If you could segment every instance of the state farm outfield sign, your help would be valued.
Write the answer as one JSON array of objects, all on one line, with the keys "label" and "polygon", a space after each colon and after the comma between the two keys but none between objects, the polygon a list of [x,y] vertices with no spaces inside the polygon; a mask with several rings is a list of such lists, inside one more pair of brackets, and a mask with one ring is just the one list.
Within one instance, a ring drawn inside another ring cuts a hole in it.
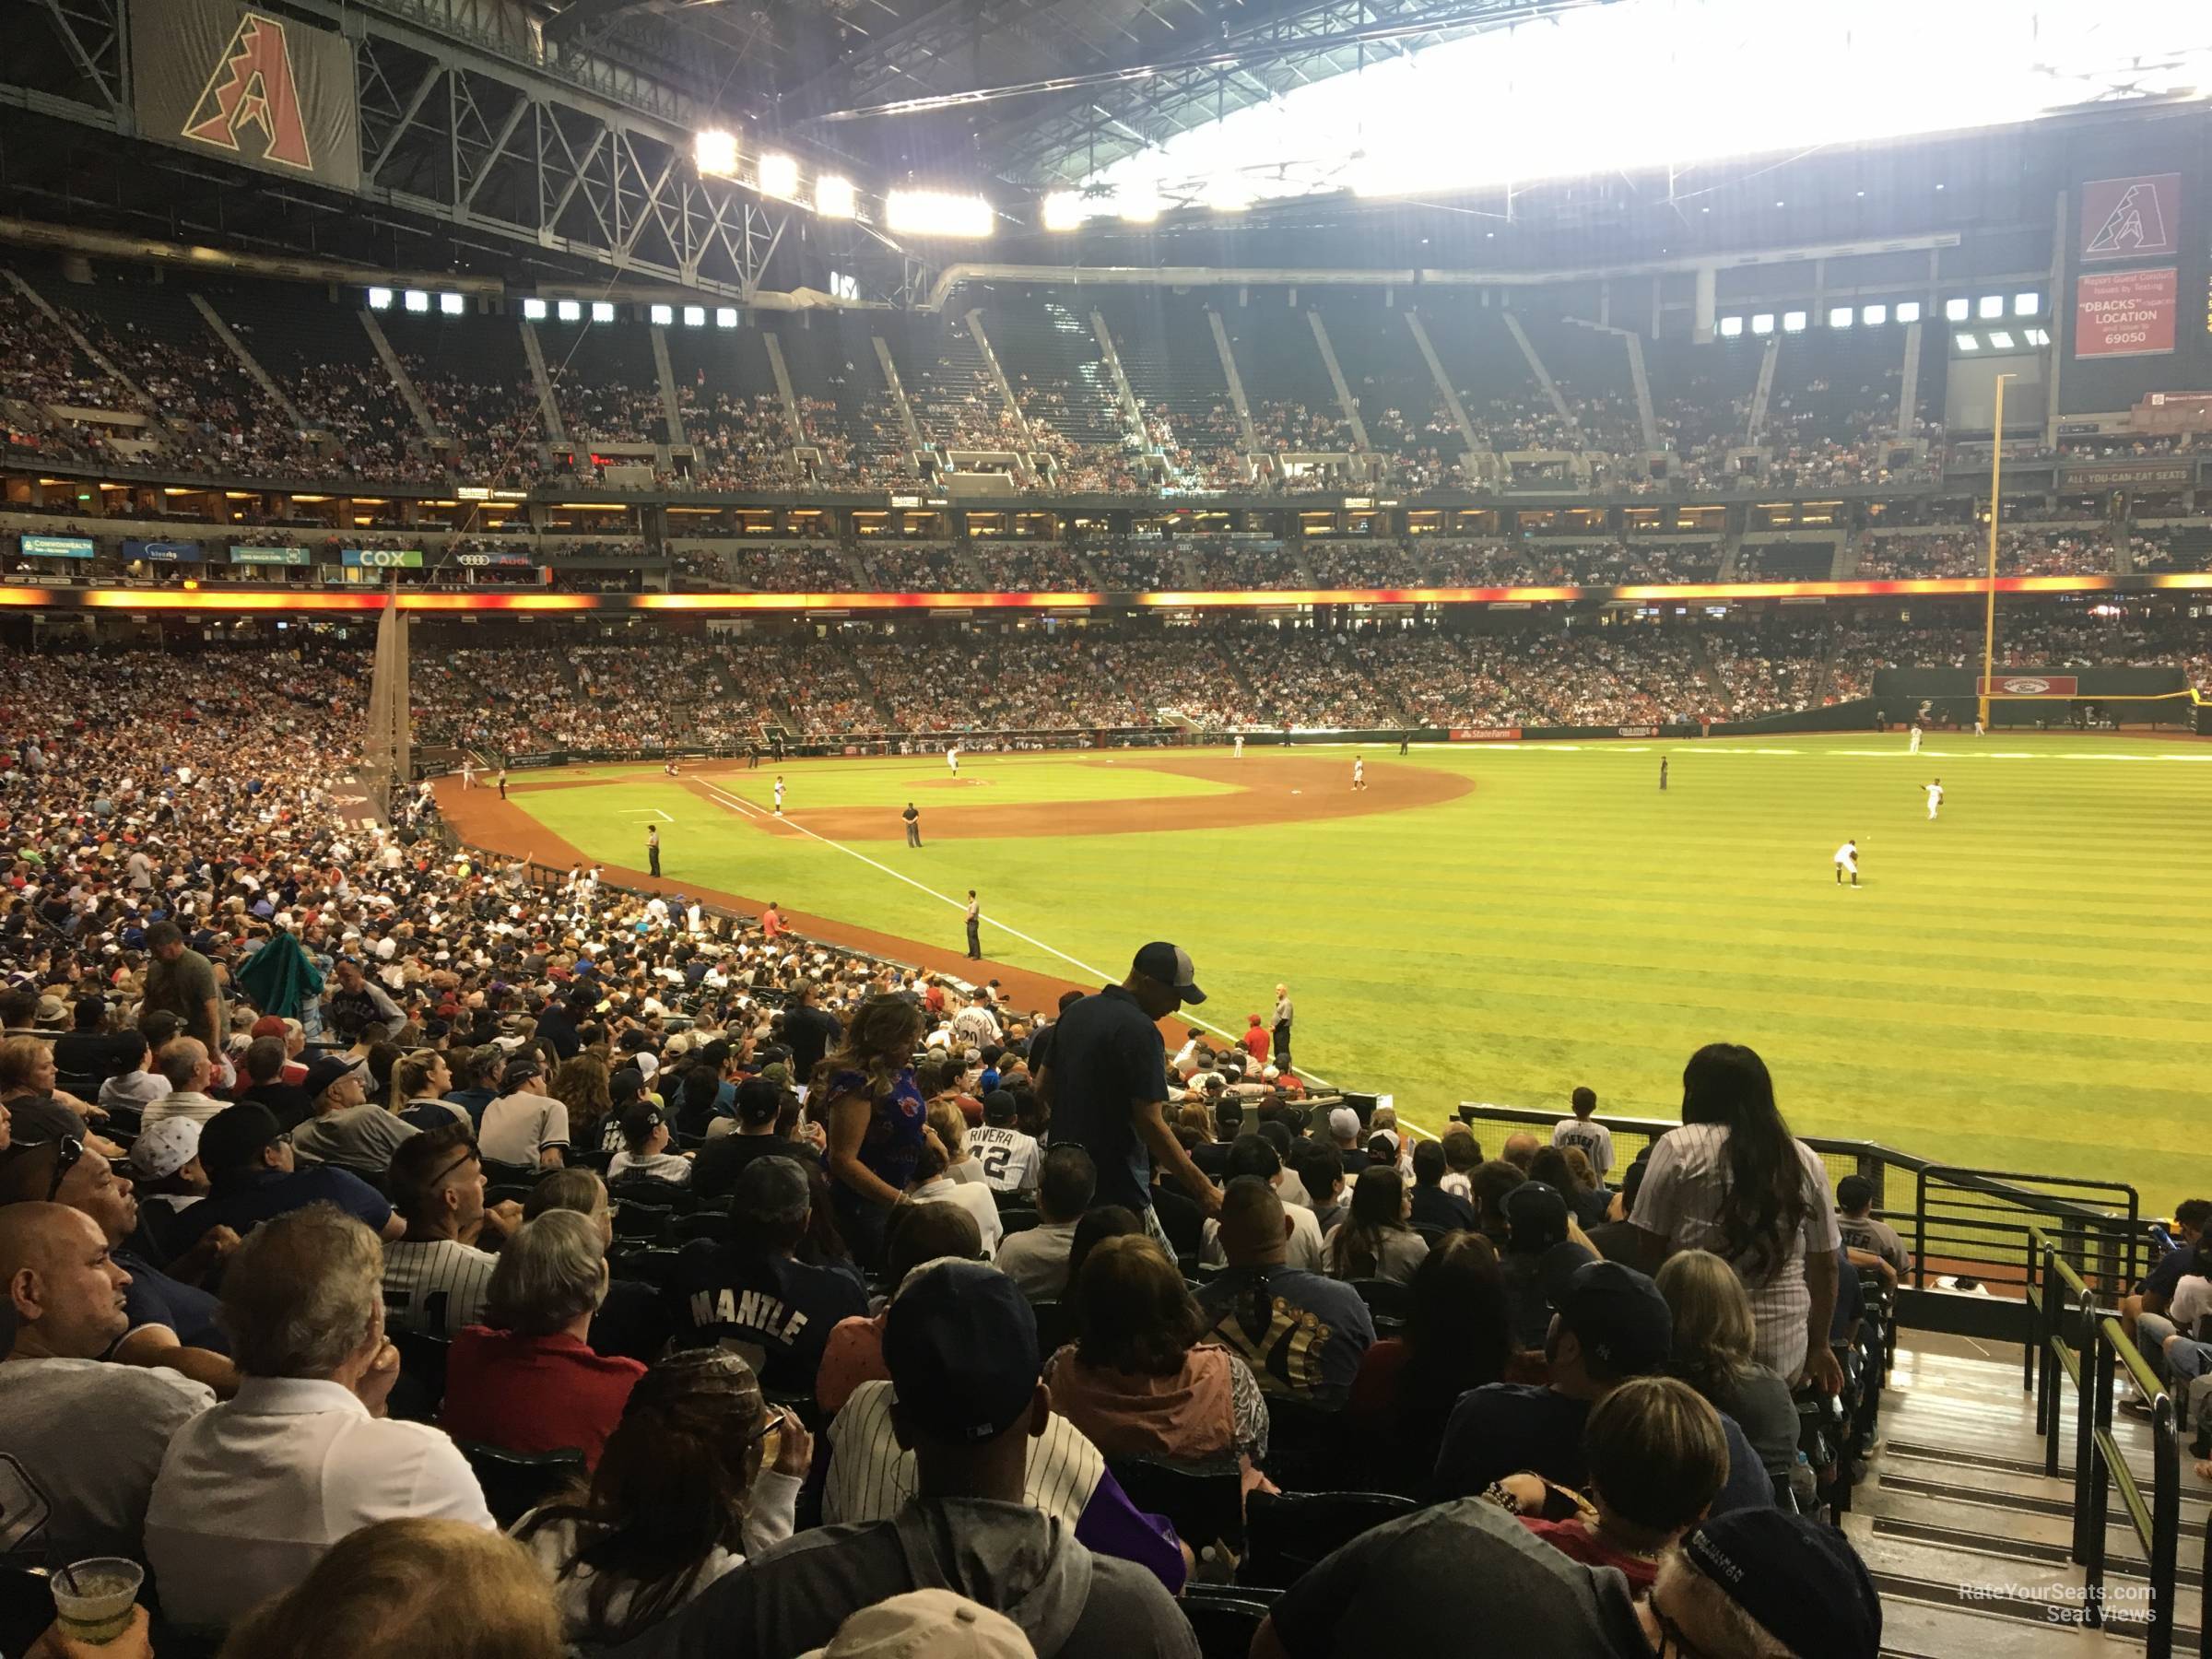
[{"label": "state farm outfield sign", "polygon": [[2178,268],[2171,266],[2088,274],[2077,276],[2074,354],[2077,359],[2171,353],[2175,348],[2178,288]]},{"label": "state farm outfield sign", "polygon": [[2011,676],[1978,680],[1977,695],[1993,697],[2073,698],[2078,695],[2078,677],[2067,676]]},{"label": "state farm outfield sign", "polygon": [[1492,728],[1451,729],[1450,735],[1451,741],[1517,741],[1523,736],[1520,727]]}]

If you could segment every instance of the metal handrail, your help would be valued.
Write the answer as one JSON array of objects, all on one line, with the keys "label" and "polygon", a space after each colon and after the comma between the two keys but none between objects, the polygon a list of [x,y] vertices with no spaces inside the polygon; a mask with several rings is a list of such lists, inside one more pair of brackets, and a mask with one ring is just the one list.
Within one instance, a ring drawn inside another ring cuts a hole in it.
[{"label": "metal handrail", "polygon": [[[2146,1653],[2148,1659],[2171,1659],[2180,1523],[2180,1436],[2175,1402],[2114,1313],[2102,1311],[2089,1281],[2061,1253],[2060,1242],[2038,1228],[2030,1228],[2031,1246],[2041,1269],[2029,1294],[2040,1332],[2031,1359],[2036,1373],[2037,1432],[2045,1441],[2045,1474],[2059,1476],[2057,1378],[2062,1371],[2076,1385],[2073,1559],[2085,1569],[2083,1621],[2103,1626],[2110,1496],[2114,1490],[2147,1557],[2149,1594]],[[2147,1495],[2111,1430],[2115,1378],[2122,1366],[2152,1404],[2153,1459]],[[2212,1655],[2212,1618],[2200,1637],[2200,1655]],[[2078,1336],[2067,1341],[2067,1317],[2077,1310]],[[2206,1565],[2212,1571],[2212,1529],[2207,1529]]]}]

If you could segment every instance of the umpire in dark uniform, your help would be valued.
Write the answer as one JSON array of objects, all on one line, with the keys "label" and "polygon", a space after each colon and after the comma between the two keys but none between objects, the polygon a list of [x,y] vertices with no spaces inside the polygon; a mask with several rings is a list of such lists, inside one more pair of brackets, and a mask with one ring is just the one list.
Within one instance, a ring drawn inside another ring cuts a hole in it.
[{"label": "umpire in dark uniform", "polygon": [[660,846],[657,825],[648,825],[647,848],[649,858],[649,874],[656,879],[661,876],[660,854]]},{"label": "umpire in dark uniform", "polygon": [[965,914],[967,955],[971,959],[982,959],[982,955],[980,946],[980,905],[975,889],[969,889]]},{"label": "umpire in dark uniform", "polygon": [[906,844],[911,848],[919,848],[923,846],[919,830],[919,813],[913,803],[910,801],[901,815],[905,826]]}]

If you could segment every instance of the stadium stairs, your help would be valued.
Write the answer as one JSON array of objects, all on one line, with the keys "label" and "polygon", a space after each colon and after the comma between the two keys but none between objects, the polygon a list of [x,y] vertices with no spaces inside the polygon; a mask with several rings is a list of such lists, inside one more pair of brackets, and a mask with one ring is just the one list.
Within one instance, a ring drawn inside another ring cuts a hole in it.
[{"label": "stadium stairs", "polygon": [[[1904,1330],[1881,1406],[1881,1444],[1843,1522],[1880,1589],[1885,1604],[1885,1653],[1921,1659],[1999,1652],[2010,1659],[2142,1653],[2147,1564],[2135,1532],[2116,1502],[2109,1517],[2106,1577],[2110,1622],[2103,1631],[2076,1623],[2084,1600],[2085,1570],[2069,1559],[2076,1497],[2073,1477],[2073,1391],[2060,1390],[2060,1476],[2047,1477],[2032,1394],[2023,1390],[2021,1347],[1925,1331]],[[2210,1492],[2188,1475],[2185,1454],[2174,1653],[2197,1652],[2201,1586],[2197,1571]],[[2146,1492],[2150,1486],[2152,1442],[2148,1424],[2116,1412],[2112,1430]]]}]

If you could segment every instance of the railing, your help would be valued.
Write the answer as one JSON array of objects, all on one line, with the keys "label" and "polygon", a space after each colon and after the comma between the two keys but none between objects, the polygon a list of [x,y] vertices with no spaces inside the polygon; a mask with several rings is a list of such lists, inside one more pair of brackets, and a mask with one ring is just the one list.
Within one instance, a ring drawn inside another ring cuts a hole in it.
[{"label": "railing", "polygon": [[[1801,1135],[1820,1156],[1831,1182],[1855,1173],[1874,1185],[1874,1215],[1895,1228],[1912,1250],[1913,1260],[1900,1283],[1899,1324],[2031,1345],[2034,1333],[2028,1308],[2037,1268],[2035,1235],[2039,1229],[2059,1235],[2112,1301],[2132,1286],[2144,1264],[2148,1236],[2136,1189],[2123,1183],[1959,1168],[1869,1141]],[[1594,1120],[1612,1131],[1618,1169],[1678,1124],[1674,1121],[1598,1114]],[[1457,1113],[1462,1123],[1537,1130],[1544,1137],[1563,1114],[1551,1111],[1463,1101]],[[1986,1294],[1959,1294],[1966,1280]]]},{"label": "railing", "polygon": [[[2035,1370],[2037,1431],[2044,1441],[2046,1475],[2060,1476],[2059,1378],[2063,1374],[2075,1386],[2074,1463],[2075,1494],[2071,1559],[2085,1569],[2083,1618],[2093,1627],[2105,1625],[2105,1583],[2110,1496],[2114,1490],[2147,1560],[2148,1597],[2146,1641],[2147,1659],[2170,1659],[2173,1651],[2180,1524],[2180,1431],[2175,1403],[2114,1314],[2101,1311],[2097,1292],[2064,1253],[2073,1239],[2058,1240],[2036,1228],[2032,1240],[2041,1274],[2028,1294],[2038,1324],[2030,1359]],[[2122,1365],[2152,1405],[2153,1461],[2147,1495],[2112,1432],[2114,1382]],[[2200,1618],[2199,1659],[2212,1659],[2212,1618]],[[2212,1575],[2212,1529],[2207,1529],[2205,1571]]]}]

